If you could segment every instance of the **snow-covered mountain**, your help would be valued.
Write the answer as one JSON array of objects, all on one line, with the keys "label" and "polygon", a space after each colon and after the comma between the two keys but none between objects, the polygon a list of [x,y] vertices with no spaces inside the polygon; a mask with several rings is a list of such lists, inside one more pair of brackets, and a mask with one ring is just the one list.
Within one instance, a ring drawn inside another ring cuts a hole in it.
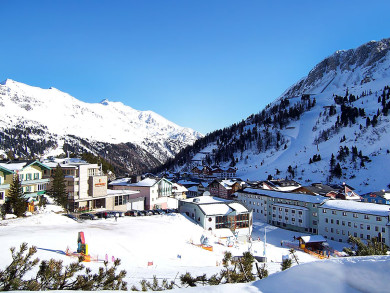
[{"label": "snow-covered mountain", "polygon": [[390,181],[387,175],[390,171],[390,88],[390,39],[385,39],[377,42],[372,41],[357,48],[345,51],[338,51],[318,64],[308,75],[286,90],[281,96],[259,113],[255,114],[240,122],[222,130],[218,130],[197,141],[192,148],[182,151],[175,159],[173,164],[165,165],[164,168],[187,169],[201,162],[208,165],[233,166],[237,167],[237,175],[245,180],[263,180],[270,176],[277,178],[292,178],[306,185],[316,182],[340,183],[346,182],[355,187],[358,192],[387,189]]},{"label": "snow-covered mountain", "polygon": [[[120,102],[112,102],[104,99],[101,103],[85,103],[55,88],[42,89],[8,79],[0,84],[0,128],[4,132],[10,129],[34,129],[28,138],[38,141],[49,137],[54,143],[40,151],[46,154],[51,153],[60,153],[65,151],[60,147],[72,140],[73,145],[77,139],[96,145],[98,143],[114,145],[130,143],[141,150],[148,153],[156,160],[161,163],[172,157],[183,148],[194,143],[194,141],[203,135],[191,129],[178,126],[152,111],[138,111]],[[10,149],[2,146],[1,151],[6,152]],[[31,155],[42,155],[42,153],[31,152]],[[16,154],[18,150],[12,149]]]}]

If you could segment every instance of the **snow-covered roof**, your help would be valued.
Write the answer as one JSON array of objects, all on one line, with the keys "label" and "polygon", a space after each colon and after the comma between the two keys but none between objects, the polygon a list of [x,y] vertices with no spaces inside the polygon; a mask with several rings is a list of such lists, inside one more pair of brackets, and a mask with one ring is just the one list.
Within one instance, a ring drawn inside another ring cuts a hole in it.
[{"label": "snow-covered roof", "polygon": [[172,188],[173,191],[178,192],[187,192],[188,190],[187,188],[177,183],[173,183]]},{"label": "snow-covered roof", "polygon": [[131,183],[131,178],[122,178],[113,181],[108,184],[111,185],[127,186],[146,187],[151,187],[155,185],[159,180],[150,178],[146,178],[136,183]]},{"label": "snow-covered roof", "polygon": [[329,200],[320,207],[325,208],[332,209],[341,210],[359,213],[376,215],[381,216],[388,216],[390,213],[390,206],[386,205],[382,205],[373,203],[362,202],[358,202],[345,200]]},{"label": "snow-covered roof", "polygon": [[150,178],[146,178],[136,183],[134,183],[128,184],[131,186],[147,187],[151,187],[155,185],[159,180],[154,179]]},{"label": "snow-covered roof", "polygon": [[42,167],[44,169],[50,169],[50,167],[38,161],[23,161],[21,162],[16,162],[0,163],[0,166],[6,169],[13,171],[19,171],[29,166],[34,165],[38,165]]},{"label": "snow-covered roof", "polygon": [[197,186],[193,186],[191,187],[190,187],[186,190],[190,191],[197,192],[198,190]]},{"label": "snow-covered roof", "polygon": [[121,179],[117,179],[109,183],[109,185],[129,185],[129,182],[131,182],[131,179],[129,178],[119,178]]},{"label": "snow-covered roof", "polygon": [[117,195],[131,195],[135,194],[140,193],[139,191],[125,190],[115,190],[107,189],[107,194],[108,196]]},{"label": "snow-covered roof", "polygon": [[268,196],[271,197],[280,198],[284,199],[301,201],[311,203],[321,203],[327,200],[327,198],[322,196],[316,195],[316,196],[298,193],[281,192],[269,190],[261,189],[246,188],[244,191],[249,193]]},{"label": "snow-covered roof", "polygon": [[240,213],[248,212],[248,209],[243,206],[243,205],[239,203],[234,202],[229,204],[228,205],[237,212]]},{"label": "snow-covered roof", "polygon": [[60,163],[50,162],[46,162],[45,165],[49,166],[51,168],[55,169],[57,166],[59,164],[61,168],[72,168],[76,169],[77,167],[74,163],[73,165],[69,164],[65,163],[66,162]]},{"label": "snow-covered roof", "polygon": [[204,212],[207,215],[226,215],[232,212],[233,210],[226,204],[222,203],[220,204],[203,204],[199,206]]},{"label": "snow-covered roof", "polygon": [[302,236],[298,238],[300,238],[306,243],[322,242],[326,242],[326,239],[321,235],[311,235],[309,236]]},{"label": "snow-covered roof", "polygon": [[231,202],[231,201],[216,197],[208,196],[198,196],[200,197],[196,197],[183,200],[183,201],[188,202],[193,202],[199,204],[216,203],[218,203]]},{"label": "snow-covered roof", "polygon": [[24,162],[22,163],[11,163],[3,164],[5,163],[0,163],[0,167],[1,166],[9,170],[14,171],[22,170],[25,167],[26,163]]}]

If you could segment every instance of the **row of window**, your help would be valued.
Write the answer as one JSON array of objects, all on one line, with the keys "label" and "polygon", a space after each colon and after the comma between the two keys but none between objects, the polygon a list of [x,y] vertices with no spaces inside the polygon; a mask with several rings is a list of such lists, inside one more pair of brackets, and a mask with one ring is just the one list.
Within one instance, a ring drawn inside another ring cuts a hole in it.
[{"label": "row of window", "polygon": [[[370,218],[370,216],[366,214],[363,215],[364,219],[369,220]],[[359,218],[359,217],[358,213],[352,213],[353,217],[355,218]],[[346,216],[349,214],[345,211],[343,211],[341,212],[342,216]],[[331,214],[333,215],[337,215],[337,211],[333,210],[331,210]],[[380,216],[376,216],[376,221],[380,221],[382,220]],[[327,213],[327,209],[323,209],[322,211],[323,213]]]},{"label": "row of window", "polygon": [[[347,235],[349,236],[353,234],[350,231],[348,231],[342,230],[330,228],[330,232],[332,233],[338,234],[339,235],[341,231],[341,235]],[[362,233],[360,233],[354,232],[353,235],[354,237],[358,237],[358,234],[360,239],[366,239],[369,240],[371,239],[371,235],[370,234],[366,234],[366,237],[364,238],[364,234]],[[325,231],[328,232],[329,232],[329,231],[328,227],[325,227]],[[385,242],[385,238],[382,238],[382,242]],[[334,240],[333,236],[332,238],[331,236],[331,240]],[[341,242],[342,240],[340,239],[339,241]]]},{"label": "row of window", "polygon": [[[330,219],[330,221],[329,220],[328,218],[325,218],[325,223],[329,223],[330,222],[330,224],[334,224],[344,226],[352,227],[352,223],[349,221],[347,222],[338,220]],[[363,229],[366,227],[366,230],[371,230],[371,225],[368,225],[368,223],[365,227],[363,223],[359,224],[355,222],[354,221],[353,226],[354,228],[358,228]],[[379,232],[379,227],[377,226],[374,227],[375,231]],[[382,228],[382,232],[385,232],[385,228],[383,226]]]},{"label": "row of window", "polygon": [[28,173],[26,174],[19,174],[19,180],[24,181],[32,180],[36,180],[39,179],[40,175],[40,173]]}]

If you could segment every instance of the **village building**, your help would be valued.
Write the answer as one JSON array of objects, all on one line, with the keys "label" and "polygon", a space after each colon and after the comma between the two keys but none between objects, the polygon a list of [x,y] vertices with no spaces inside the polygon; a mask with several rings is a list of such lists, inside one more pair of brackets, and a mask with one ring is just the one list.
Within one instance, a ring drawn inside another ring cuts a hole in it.
[{"label": "village building", "polygon": [[390,205],[390,190],[380,190],[382,191],[372,192],[361,195],[362,201],[367,202],[373,203]]},{"label": "village building", "polygon": [[[186,199],[187,195],[186,194],[188,191],[188,189],[184,186],[180,184],[176,183],[172,183],[172,195],[175,199],[180,200]],[[174,207],[177,208],[177,207],[178,206]]]},{"label": "village building", "polygon": [[43,173],[51,170],[50,167],[38,161],[2,161],[0,164],[0,204],[4,204],[8,196],[9,189],[12,183],[14,176],[19,176],[23,190],[24,196],[28,202],[28,210],[32,212],[35,208],[36,204],[39,200],[46,192],[50,180],[44,178]]},{"label": "village building", "polygon": [[101,167],[97,164],[91,164],[76,158],[67,158],[63,159],[52,159],[44,162],[46,165],[52,168],[43,173],[46,178],[51,178],[54,174],[55,170],[57,166],[61,167],[66,184],[66,190],[68,194],[69,204],[68,208],[72,211],[80,211],[98,209],[121,210],[125,210],[124,206],[130,196],[135,194],[131,192],[116,194],[107,190],[107,176],[103,174]]},{"label": "village building", "polygon": [[245,182],[236,180],[230,179],[214,179],[208,186],[208,192],[209,190],[211,196],[214,196],[227,199],[231,199],[234,192],[235,192],[242,189],[244,183]]},{"label": "village building", "polygon": [[341,242],[347,242],[350,235],[357,237],[363,240],[371,240],[375,237],[390,247],[390,237],[389,224],[390,211],[388,206],[370,203],[340,200],[328,200],[318,208],[320,226],[319,233],[320,234],[329,239]]},{"label": "village building", "polygon": [[109,183],[109,188],[113,190],[125,190],[136,191],[140,192],[134,197],[141,197],[145,199],[145,209],[159,209],[176,208],[179,200],[175,198],[172,192],[172,187],[173,183],[168,180],[164,178],[146,178],[141,181],[139,177],[135,176],[131,178],[118,179]]},{"label": "village building", "polygon": [[361,201],[361,197],[356,193],[352,187],[346,184],[338,185],[328,185],[320,183],[314,183],[309,186],[302,186],[294,190],[293,192],[298,193],[303,193],[313,195],[319,195],[334,199],[341,199],[346,200]]},{"label": "village building", "polygon": [[186,215],[191,218],[206,230],[218,235],[218,232],[223,230],[229,229],[233,235],[237,235],[237,238],[246,240],[250,237],[252,230],[252,212],[249,210],[242,204],[236,201],[229,200],[208,196],[201,196],[199,197],[183,200],[179,202],[179,212]]},{"label": "village building", "polygon": [[291,230],[301,232],[317,234],[319,228],[318,207],[328,199],[321,196],[316,196],[286,192],[281,192],[261,189],[245,188],[245,189],[234,194],[238,200],[242,202],[253,211],[253,217],[269,224]]}]

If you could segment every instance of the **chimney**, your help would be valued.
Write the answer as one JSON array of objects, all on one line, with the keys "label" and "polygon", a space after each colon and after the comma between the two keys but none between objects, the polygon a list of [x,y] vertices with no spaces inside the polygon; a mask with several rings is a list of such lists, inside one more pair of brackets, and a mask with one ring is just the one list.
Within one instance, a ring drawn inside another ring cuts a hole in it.
[{"label": "chimney", "polygon": [[132,176],[131,177],[131,183],[137,183],[141,180],[141,176],[139,175],[134,175]]}]

